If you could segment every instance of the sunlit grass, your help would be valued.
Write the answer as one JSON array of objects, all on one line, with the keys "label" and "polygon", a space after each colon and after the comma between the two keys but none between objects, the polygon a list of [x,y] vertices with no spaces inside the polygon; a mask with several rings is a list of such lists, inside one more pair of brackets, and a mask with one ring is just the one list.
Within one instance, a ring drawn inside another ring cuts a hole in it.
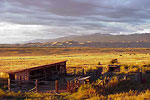
[{"label": "sunlit grass", "polygon": [[0,57],[0,71],[5,71],[16,70],[29,68],[38,66],[43,65],[50,64],[50,63],[62,61],[67,60],[67,67],[77,67],[92,68],[96,67],[99,61],[102,65],[104,65],[110,64],[110,61],[115,58],[118,59],[119,63],[119,64],[124,65],[136,65],[141,66],[145,64],[150,64],[150,59],[149,61],[150,55],[146,54],[138,54],[132,55],[128,54],[112,53],[83,53],[81,54],[74,54],[62,55],[64,54],[58,55],[40,56],[12,56]]},{"label": "sunlit grass", "polygon": [[[78,48],[73,48],[69,49],[63,48],[51,48],[50,51],[46,48],[38,49],[31,48],[28,50],[32,53],[26,53],[18,51],[17,50],[24,50],[24,48],[16,49],[18,48],[10,48],[10,50],[14,50],[14,49],[17,51],[11,51],[10,53],[9,48],[5,49],[9,51],[9,52],[5,52],[1,53],[2,57],[0,54],[0,72],[4,72],[16,70],[29,68],[48,64],[55,62],[67,60],[67,67],[81,67],[89,69],[92,69],[98,66],[99,62],[105,67],[109,64],[112,59],[118,59],[120,65],[125,66],[129,66],[130,71],[134,71],[133,72],[137,70],[137,68],[132,68],[133,64],[134,65],[141,67],[144,65],[146,65],[150,64],[150,59],[149,61],[150,55],[148,49],[127,49],[129,48],[124,49],[120,48],[121,49],[116,49],[110,48],[112,49],[107,49],[93,48],[95,49],[87,48],[82,48],[84,49]],[[61,99],[67,100],[65,99],[77,100],[81,100],[85,99],[92,100],[104,100],[108,99],[117,100],[137,100],[148,99],[150,98],[150,94],[149,90],[144,91],[140,92],[131,90],[132,91],[124,92],[120,92],[113,94],[106,95],[102,95],[97,88],[98,87],[93,87],[92,85],[88,85],[86,86],[82,86],[78,91],[78,92],[72,94],[70,93],[66,93],[66,95],[63,94]],[[41,98],[41,99],[45,98],[49,99],[52,95],[50,94],[46,95],[38,93],[23,93],[5,92],[1,90],[0,91],[0,97],[17,98],[21,98],[30,100],[30,98],[35,99]],[[2,77],[8,77],[5,73],[0,73],[1,78]],[[125,72],[124,66],[123,68],[122,66],[120,71]],[[1,80],[1,83],[3,83],[4,80]],[[132,86],[130,87],[135,87],[135,84]],[[3,86],[4,89],[7,86]],[[149,68],[144,68],[145,70]],[[146,77],[150,77],[148,76],[143,76]],[[125,85],[121,86],[124,87]],[[135,51],[137,50],[138,52]],[[144,52],[146,51],[147,53]]]}]

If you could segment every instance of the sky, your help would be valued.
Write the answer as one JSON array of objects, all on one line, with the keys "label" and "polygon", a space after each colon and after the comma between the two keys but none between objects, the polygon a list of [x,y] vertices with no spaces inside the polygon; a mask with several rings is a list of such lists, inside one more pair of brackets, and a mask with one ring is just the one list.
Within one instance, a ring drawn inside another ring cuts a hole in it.
[{"label": "sky", "polygon": [[123,34],[146,33],[150,33],[150,0],[0,0],[0,44],[7,43],[18,43],[31,40],[38,39],[52,39],[70,35],[87,35],[96,33],[107,34]]}]

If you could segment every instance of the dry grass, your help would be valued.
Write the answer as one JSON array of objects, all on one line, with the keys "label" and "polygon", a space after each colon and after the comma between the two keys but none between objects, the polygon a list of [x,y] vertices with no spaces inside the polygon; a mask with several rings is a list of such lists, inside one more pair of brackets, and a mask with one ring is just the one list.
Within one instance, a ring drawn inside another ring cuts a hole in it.
[{"label": "dry grass", "polygon": [[[34,67],[42,65],[44,65],[59,61],[68,60],[67,63],[67,67],[78,67],[93,68],[97,66],[99,61],[100,63],[105,65],[109,64],[112,59],[117,58],[120,64],[125,65],[139,65],[141,66],[145,64],[150,64],[150,59],[149,61],[150,55],[146,54],[140,54],[132,55],[128,54],[112,53],[91,53],[85,54],[87,53],[83,53],[81,54],[74,54],[62,55],[64,54],[58,55],[40,56],[12,56],[0,57],[0,70],[1,72],[5,72],[14,70],[18,70],[28,68]],[[123,56],[120,56],[121,55]]]},{"label": "dry grass", "polygon": [[[35,67],[41,65],[50,64],[50,63],[59,61],[68,60],[67,65],[67,67],[83,67],[88,69],[90,68],[94,68],[98,66],[99,62],[105,66],[109,64],[112,59],[118,59],[119,63],[119,64],[129,66],[138,65],[136,66],[141,66],[150,64],[150,59],[149,61],[150,55],[150,49],[124,49],[120,48],[118,49],[114,49],[112,48],[108,49],[102,48],[104,49],[98,48],[0,48],[0,54],[1,52],[0,59],[0,71],[3,72],[22,69],[31,67]],[[136,91],[130,90],[132,91],[126,91],[111,94],[103,95],[98,91],[101,91],[96,89],[99,87],[94,87],[90,86],[84,86],[80,88],[78,92],[73,94],[67,93],[65,95],[63,94],[61,99],[82,100],[86,100],[84,99],[91,100],[106,100],[110,98],[113,100],[145,100],[150,98],[150,94],[149,90],[144,91],[140,92],[135,90]],[[20,98],[20,94],[23,98],[26,98],[26,95],[30,98],[27,99],[31,100],[29,95],[21,93],[10,93],[10,96],[13,96],[13,98],[16,98],[18,94]],[[7,97],[9,96],[4,94],[7,92],[0,91],[0,95],[1,97],[5,96]],[[41,96],[41,94],[31,94],[38,98],[38,96]],[[131,68],[130,70],[132,71],[137,70],[136,68]],[[131,86],[130,84],[131,87],[136,88],[137,88],[136,85]],[[126,85],[124,85],[119,89],[121,90]],[[144,89],[144,84],[143,87],[138,87]],[[120,68],[123,70],[124,72],[124,68]]]}]

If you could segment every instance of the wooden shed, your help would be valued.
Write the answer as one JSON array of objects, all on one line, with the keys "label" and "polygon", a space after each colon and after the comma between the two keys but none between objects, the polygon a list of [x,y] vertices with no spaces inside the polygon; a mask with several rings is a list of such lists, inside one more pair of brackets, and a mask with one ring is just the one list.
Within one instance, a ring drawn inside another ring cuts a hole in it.
[{"label": "wooden shed", "polygon": [[108,65],[108,72],[120,72],[120,65]]},{"label": "wooden shed", "polygon": [[57,79],[57,78],[66,74],[66,61],[60,61],[62,62],[51,63],[51,64],[39,66],[25,69],[19,70],[8,72],[9,76],[10,79],[13,80],[36,80],[34,79],[43,80],[48,80]]}]

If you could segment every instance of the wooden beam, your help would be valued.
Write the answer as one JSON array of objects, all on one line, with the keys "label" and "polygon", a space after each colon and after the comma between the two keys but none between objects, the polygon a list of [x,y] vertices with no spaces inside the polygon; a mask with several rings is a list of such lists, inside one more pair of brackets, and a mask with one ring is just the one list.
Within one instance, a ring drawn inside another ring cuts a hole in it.
[{"label": "wooden beam", "polygon": [[67,81],[67,92],[70,92],[70,81]]},{"label": "wooden beam", "polygon": [[8,91],[11,91],[11,85],[10,87],[11,83],[9,78],[8,81]]},{"label": "wooden beam", "polygon": [[36,90],[34,91],[38,92],[38,80],[36,78],[35,84]]},{"label": "wooden beam", "polygon": [[47,78],[47,76],[45,68],[44,69],[44,76],[46,80]]},{"label": "wooden beam", "polygon": [[74,70],[74,74],[76,77],[76,67]]},{"label": "wooden beam", "polygon": [[56,80],[55,83],[55,92],[58,93],[58,80]]},{"label": "wooden beam", "polygon": [[82,74],[84,77],[84,68],[82,68]]}]

